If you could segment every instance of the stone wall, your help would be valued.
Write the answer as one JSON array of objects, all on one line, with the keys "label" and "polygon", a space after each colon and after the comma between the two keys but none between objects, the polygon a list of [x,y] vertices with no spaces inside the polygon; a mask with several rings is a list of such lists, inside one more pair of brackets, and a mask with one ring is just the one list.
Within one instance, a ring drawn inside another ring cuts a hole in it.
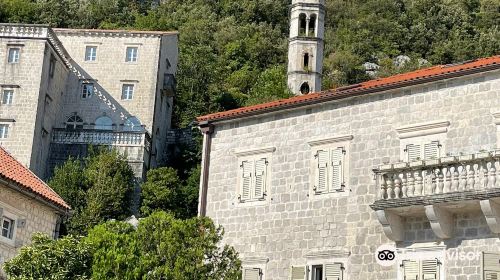
[{"label": "stone wall", "polygon": [[[385,162],[397,162],[401,156],[400,140],[395,129],[407,125],[444,120],[450,122],[444,145],[444,154],[470,153],[495,148],[499,141],[493,115],[500,110],[500,72],[496,71],[382,93],[318,104],[313,106],[232,121],[216,125],[211,148],[207,203],[207,215],[225,228],[225,242],[235,247],[243,260],[269,260],[265,265],[263,279],[290,279],[290,266],[305,265],[311,252],[337,251],[345,253],[346,279],[397,279],[399,266],[384,268],[375,262],[374,252],[381,244],[392,244],[404,249],[416,244],[440,242],[433,233],[423,213],[419,216],[406,219],[405,242],[396,244],[388,239],[370,206],[376,199],[377,194],[372,169]],[[311,167],[315,159],[308,141],[351,134],[348,154],[349,168],[346,193],[339,195],[311,195],[312,183]],[[240,203],[238,199],[239,162],[236,151],[275,147],[269,161],[270,184],[265,202],[253,203]],[[483,214],[471,211],[455,215],[455,237],[442,242],[446,251],[467,250],[500,251],[500,239],[487,228]],[[478,261],[458,261],[444,263],[445,279],[481,279]]]},{"label": "stone wall", "polygon": [[22,246],[31,243],[31,238],[34,233],[40,232],[46,234],[52,238],[56,227],[58,216],[54,209],[47,206],[37,201],[7,187],[0,183],[0,207],[11,214],[17,216],[18,219],[25,220],[24,226],[15,228],[14,239],[13,244],[7,243],[5,239],[0,239],[0,280],[3,274],[1,268],[5,262],[14,257]]}]

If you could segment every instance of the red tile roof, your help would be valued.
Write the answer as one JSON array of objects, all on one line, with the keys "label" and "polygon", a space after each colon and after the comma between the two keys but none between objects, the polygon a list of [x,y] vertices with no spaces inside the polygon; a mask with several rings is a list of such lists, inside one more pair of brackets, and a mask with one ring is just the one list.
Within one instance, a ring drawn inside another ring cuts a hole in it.
[{"label": "red tile roof", "polygon": [[198,123],[233,119],[275,111],[294,108],[323,102],[387,90],[436,81],[461,76],[492,70],[500,69],[500,55],[496,56],[479,59],[458,64],[436,66],[403,74],[393,76],[369,81],[358,84],[306,95],[293,97],[288,99],[284,99],[262,104],[250,106],[223,112],[215,113],[196,118]]},{"label": "red tile roof", "polygon": [[31,192],[40,198],[64,210],[69,210],[70,206],[54,191],[45,183],[27,168],[18,161],[10,154],[4,148],[0,147],[0,177],[16,183],[25,191]]}]

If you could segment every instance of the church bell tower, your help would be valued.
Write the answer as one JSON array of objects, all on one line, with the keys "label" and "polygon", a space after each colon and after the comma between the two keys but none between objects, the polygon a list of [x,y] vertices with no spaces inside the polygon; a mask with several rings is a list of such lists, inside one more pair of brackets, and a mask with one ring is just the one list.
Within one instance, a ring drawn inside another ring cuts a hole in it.
[{"label": "church bell tower", "polygon": [[317,92],[321,91],[321,82],[323,63],[324,41],[325,0],[293,0],[291,9],[290,30],[288,61],[288,88],[296,95],[303,95],[312,92]]}]

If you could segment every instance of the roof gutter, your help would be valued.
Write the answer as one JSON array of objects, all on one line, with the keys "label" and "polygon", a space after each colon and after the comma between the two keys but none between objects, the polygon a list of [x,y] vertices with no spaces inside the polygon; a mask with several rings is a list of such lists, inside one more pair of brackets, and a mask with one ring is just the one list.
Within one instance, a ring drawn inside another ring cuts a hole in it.
[{"label": "roof gutter", "polygon": [[204,217],[206,216],[208,184],[209,171],[210,165],[210,158],[212,135],[214,130],[214,126],[207,122],[203,122],[198,125],[203,135],[202,165],[201,170],[200,187],[199,192],[198,215],[200,217]]},{"label": "roof gutter", "polygon": [[52,203],[42,198],[38,195],[37,194],[30,191],[27,191],[23,186],[18,183],[17,182],[0,177],[0,183],[33,199],[55,210],[59,213],[63,215],[68,215],[69,213],[69,209],[66,209],[54,203]]},{"label": "roof gutter", "polygon": [[406,87],[454,78],[500,69],[500,64],[492,64],[486,66],[459,71],[426,77],[418,79],[403,81],[377,87],[364,89],[355,87],[340,91],[334,90],[336,89],[326,91],[317,98],[300,102],[273,107],[265,109],[247,112],[232,116],[222,117],[204,121],[214,124],[218,122],[239,119],[263,114],[285,110],[294,109],[312,105],[319,103],[339,100],[351,97],[356,97],[368,94],[381,92],[394,89],[400,89]]}]

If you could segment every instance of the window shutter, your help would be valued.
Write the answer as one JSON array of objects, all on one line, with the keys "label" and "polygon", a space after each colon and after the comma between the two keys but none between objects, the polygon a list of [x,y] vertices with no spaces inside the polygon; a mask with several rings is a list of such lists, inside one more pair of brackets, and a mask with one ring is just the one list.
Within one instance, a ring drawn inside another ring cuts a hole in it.
[{"label": "window shutter", "polygon": [[341,280],[343,279],[342,272],[342,264],[340,263],[335,263],[331,264],[325,264],[325,280]]},{"label": "window shutter", "polygon": [[241,199],[242,201],[249,200],[251,197],[251,190],[252,178],[253,166],[253,162],[249,161],[243,161],[241,165],[242,170]]},{"label": "window shutter", "polygon": [[299,266],[295,267],[292,267],[291,270],[291,280],[305,280],[306,278],[306,267],[304,266]]},{"label": "window shutter", "polygon": [[423,260],[422,263],[422,274],[423,280],[438,280],[439,278],[439,272],[438,261],[439,260],[436,259],[432,260]]},{"label": "window shutter", "polygon": [[419,265],[418,261],[410,260],[404,260],[403,263],[403,267],[404,273],[403,271],[404,279],[404,280],[421,280],[419,279],[418,279],[419,273]]},{"label": "window shutter", "polygon": [[331,172],[331,190],[337,190],[335,191],[341,190],[344,183],[343,178],[343,163],[344,149],[342,148],[337,148],[333,150],[332,149],[331,164],[332,165]]},{"label": "window shutter", "polygon": [[487,280],[500,280],[500,254],[490,253],[483,253],[483,263],[484,279]]},{"label": "window shutter", "polygon": [[439,157],[439,148],[440,146],[439,141],[433,141],[424,145],[424,159],[428,160],[429,159],[435,159]]},{"label": "window shutter", "polygon": [[256,268],[244,268],[243,273],[243,280],[260,280],[260,269]]},{"label": "window shutter", "polygon": [[488,280],[500,280],[500,272],[497,272],[485,271],[485,278],[483,279]]},{"label": "window shutter", "polygon": [[409,162],[414,161],[420,159],[422,159],[421,152],[421,145],[410,144],[406,146],[406,151],[408,159]]},{"label": "window shutter", "polygon": [[255,198],[261,199],[264,198],[264,194],[266,190],[266,185],[267,163],[267,159],[264,158],[257,161],[256,160],[255,167]]},{"label": "window shutter", "polygon": [[327,191],[328,173],[328,172],[329,151],[319,150],[316,155],[318,166],[316,187],[315,191],[318,192],[323,192]]}]

